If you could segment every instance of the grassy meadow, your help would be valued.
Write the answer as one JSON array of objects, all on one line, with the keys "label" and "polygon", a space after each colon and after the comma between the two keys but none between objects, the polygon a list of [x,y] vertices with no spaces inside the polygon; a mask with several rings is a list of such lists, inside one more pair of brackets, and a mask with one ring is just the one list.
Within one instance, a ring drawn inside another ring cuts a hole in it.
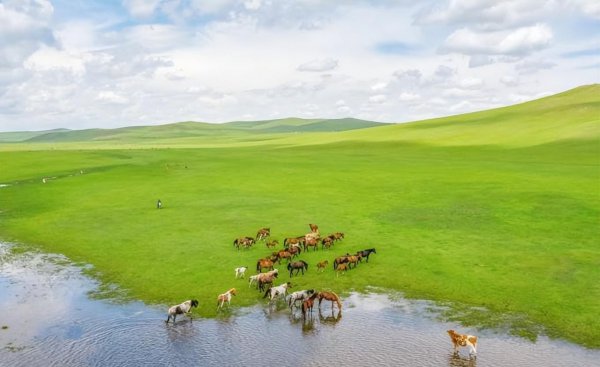
[{"label": "grassy meadow", "polygon": [[[407,124],[372,126],[339,132],[341,123],[318,129],[319,121],[270,122],[266,131],[237,122],[226,126],[186,123],[155,127],[79,132],[56,131],[45,135],[33,134],[31,140],[0,139],[0,183],[11,185],[0,189],[0,239],[65,254],[76,262],[93,264],[93,273],[106,284],[116,284],[130,297],[168,306],[193,297],[201,302],[195,314],[208,317],[216,316],[216,296],[234,286],[240,291],[233,301],[234,307],[262,302],[262,296],[243,280],[235,280],[233,268],[246,264],[254,275],[256,260],[271,253],[263,243],[239,252],[231,245],[237,236],[254,236],[260,227],[270,227],[274,239],[303,235],[309,231],[308,223],[318,223],[322,234],[343,231],[347,237],[329,250],[300,254],[310,265],[307,275],[292,278],[293,289],[330,289],[340,293],[378,288],[402,291],[408,297],[431,299],[451,306],[447,317],[478,326],[508,327],[517,334],[532,337],[539,332],[600,349],[600,86],[592,85],[528,103],[505,108]],[[332,268],[317,274],[316,262],[370,247],[378,249],[369,261],[337,278]],[[289,280],[283,263],[278,283]],[[154,203],[160,198],[165,208],[157,210]],[[310,127],[297,133],[292,126]]]}]

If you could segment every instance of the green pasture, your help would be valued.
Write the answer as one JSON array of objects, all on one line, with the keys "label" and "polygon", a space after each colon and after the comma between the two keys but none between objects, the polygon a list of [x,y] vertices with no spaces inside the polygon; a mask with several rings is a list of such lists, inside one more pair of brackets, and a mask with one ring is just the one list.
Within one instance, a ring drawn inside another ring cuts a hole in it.
[{"label": "green pasture", "polygon": [[[0,182],[11,186],[0,188],[0,239],[65,254],[76,262],[93,264],[93,273],[106,284],[116,284],[130,296],[153,304],[172,305],[193,297],[201,302],[195,314],[212,318],[216,313],[216,296],[234,286],[240,291],[232,302],[235,307],[265,302],[257,291],[248,287],[247,280],[235,280],[233,268],[247,264],[254,275],[256,260],[270,254],[263,242],[240,252],[231,245],[237,236],[254,236],[260,227],[270,227],[274,239],[307,234],[309,223],[318,223],[322,234],[341,231],[347,236],[330,250],[300,254],[310,265],[307,275],[292,278],[293,289],[329,289],[339,293],[377,289],[399,290],[410,297],[434,300],[452,306],[447,317],[478,326],[506,327],[518,334],[534,338],[538,331],[595,348],[600,348],[600,87],[588,86],[526,104],[443,119],[338,132],[314,127],[295,133],[270,122],[268,132],[256,132],[257,128],[227,128],[230,141],[218,133],[200,133],[214,128],[187,123],[170,125],[172,129],[189,128],[188,133],[174,132],[167,127],[134,129],[93,137],[65,135],[0,144]],[[378,251],[365,263],[338,277],[330,266],[324,273],[316,273],[316,262],[373,247]],[[278,284],[290,280],[283,263]],[[154,206],[159,197],[165,206],[159,211]]]}]

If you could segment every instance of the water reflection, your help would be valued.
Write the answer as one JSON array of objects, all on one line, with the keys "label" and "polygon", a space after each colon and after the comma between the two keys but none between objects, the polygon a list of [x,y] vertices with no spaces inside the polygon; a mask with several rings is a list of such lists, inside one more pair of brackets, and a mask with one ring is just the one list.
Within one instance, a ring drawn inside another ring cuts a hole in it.
[{"label": "water reflection", "polygon": [[[600,360],[600,351],[592,351],[569,344],[540,337],[537,343],[492,332],[476,331],[455,325],[435,321],[435,316],[427,311],[433,305],[424,301],[412,301],[380,294],[351,294],[343,300],[343,315],[325,304],[305,320],[297,308],[293,312],[282,302],[272,307],[266,304],[221,313],[217,319],[181,318],[175,323],[165,324],[165,307],[153,308],[139,302],[116,304],[106,300],[91,300],[86,295],[99,287],[96,283],[83,276],[78,268],[68,265],[63,257],[29,254],[8,257],[0,245],[0,309],[12,311],[0,313],[0,324],[8,327],[0,330],[0,366],[17,366],[81,365],[90,366],[149,365],[260,366],[265,365],[265,352],[274,355],[285,355],[285,366],[329,366],[332,359],[339,365],[487,367],[495,366],[593,366]],[[452,354],[452,346],[445,332],[451,328],[475,334],[480,338],[477,358]]]}]

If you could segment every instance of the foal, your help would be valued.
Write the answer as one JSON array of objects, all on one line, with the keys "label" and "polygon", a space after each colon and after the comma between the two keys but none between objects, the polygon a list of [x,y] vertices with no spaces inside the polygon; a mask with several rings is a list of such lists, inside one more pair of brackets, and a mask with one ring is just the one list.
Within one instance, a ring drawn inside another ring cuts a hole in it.
[{"label": "foal", "polygon": [[454,347],[454,354],[458,354],[459,347],[469,347],[469,355],[477,353],[476,348],[477,341],[477,337],[472,335],[460,334],[451,329],[447,331],[451,339]]},{"label": "foal", "polygon": [[227,303],[229,308],[232,295],[236,295],[236,290],[237,289],[233,288],[222,294],[219,295],[217,301],[217,310],[221,309],[223,306],[226,301]]},{"label": "foal", "polygon": [[308,313],[309,312],[313,313],[312,312],[315,300],[319,294],[318,291],[317,293],[313,293],[310,297],[303,301],[302,306],[302,311],[303,317],[305,320]]},{"label": "foal", "polygon": [[236,279],[240,278],[244,278],[245,274],[245,273],[248,268],[247,266],[243,266],[241,267],[235,268],[235,277]]},{"label": "foal", "polygon": [[197,307],[198,305],[199,304],[197,300],[191,299],[193,300],[188,300],[178,305],[173,306],[169,308],[168,313],[168,317],[166,321],[167,324],[171,318],[172,316],[173,322],[174,324],[175,322],[176,316],[182,314],[188,314],[191,310],[192,307]]}]

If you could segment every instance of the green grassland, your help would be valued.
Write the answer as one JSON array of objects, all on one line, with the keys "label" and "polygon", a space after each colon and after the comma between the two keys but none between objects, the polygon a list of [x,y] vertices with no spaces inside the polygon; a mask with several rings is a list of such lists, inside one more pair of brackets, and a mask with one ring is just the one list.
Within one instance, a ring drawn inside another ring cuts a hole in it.
[{"label": "green grassland", "polygon": [[[509,327],[515,333],[533,337],[539,331],[595,348],[600,348],[600,169],[600,85],[591,85],[527,103],[504,108],[413,123],[380,126],[351,120],[351,129],[343,131],[343,121],[319,128],[323,120],[290,119],[264,122],[231,123],[223,126],[188,122],[163,126],[86,131],[58,131],[0,144],[0,183],[12,184],[0,189],[0,238],[65,254],[75,261],[94,265],[94,274],[106,284],[116,284],[131,297],[166,306],[193,297],[201,300],[196,314],[212,318],[216,312],[216,295],[234,286],[241,291],[232,303],[236,306],[258,303],[263,296],[233,275],[235,266],[248,265],[254,274],[256,260],[270,253],[262,242],[248,250],[237,251],[232,244],[236,236],[254,236],[258,228],[269,226],[275,239],[306,234],[309,223],[318,223],[323,234],[342,231],[347,237],[330,250],[300,254],[310,265],[307,275],[291,279],[295,289],[330,289],[340,293],[378,288],[403,291],[409,297],[429,299],[452,305],[448,317],[479,326]],[[331,267],[321,274],[315,270],[316,262],[370,247],[378,249],[368,262],[337,278]],[[289,280],[283,263],[279,283]],[[156,199],[161,198],[164,209],[155,209]],[[51,177],[44,185],[40,178]]]}]

